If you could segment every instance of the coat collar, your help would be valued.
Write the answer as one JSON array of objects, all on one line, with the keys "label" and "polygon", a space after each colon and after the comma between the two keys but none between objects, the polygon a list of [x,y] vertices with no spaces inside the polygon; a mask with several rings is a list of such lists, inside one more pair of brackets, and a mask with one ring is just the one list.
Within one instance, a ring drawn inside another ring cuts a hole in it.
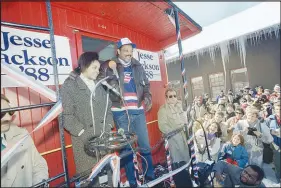
[{"label": "coat collar", "polygon": [[7,142],[9,143],[9,141],[12,141],[15,137],[19,136],[23,136],[26,132],[25,129],[21,129],[21,128],[14,124],[11,124],[10,127],[9,131],[8,131],[5,133],[4,133],[6,137]]},{"label": "coat collar", "polygon": [[87,85],[86,84],[80,77],[79,75],[77,78],[76,76],[76,81],[79,89],[82,90],[84,90],[86,94],[90,97],[91,96],[91,92]]}]

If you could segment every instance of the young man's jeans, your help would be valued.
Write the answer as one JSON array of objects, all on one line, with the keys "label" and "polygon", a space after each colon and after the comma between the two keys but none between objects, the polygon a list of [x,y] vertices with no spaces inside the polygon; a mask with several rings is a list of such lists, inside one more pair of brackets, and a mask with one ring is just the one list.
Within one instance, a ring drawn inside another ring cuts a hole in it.
[{"label": "young man's jeans", "polygon": [[[132,132],[136,134],[138,139],[137,141],[138,145],[139,148],[143,148],[140,150],[140,154],[146,159],[147,163],[142,159],[142,166],[144,173],[147,168],[146,177],[153,178],[154,178],[154,171],[152,162],[152,158],[151,154],[147,128],[145,116],[144,111],[139,112],[141,113],[129,115],[130,119],[130,123],[129,132]],[[133,154],[121,160],[121,163],[125,164],[125,167],[127,178],[130,184],[136,184],[135,173],[133,161]],[[118,129],[123,128],[125,132],[128,132],[128,117],[126,113],[125,112],[121,114],[123,115],[117,115],[119,116],[114,115],[114,120]],[[131,150],[130,146],[128,145],[121,153],[126,151]],[[148,163],[148,168],[147,166]]]}]

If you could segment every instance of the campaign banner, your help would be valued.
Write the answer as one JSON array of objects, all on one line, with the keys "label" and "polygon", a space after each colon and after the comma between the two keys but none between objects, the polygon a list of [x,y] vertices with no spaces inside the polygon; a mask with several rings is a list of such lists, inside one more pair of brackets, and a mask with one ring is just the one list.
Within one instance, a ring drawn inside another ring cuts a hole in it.
[{"label": "campaign banner", "polygon": [[133,51],[133,57],[139,61],[142,65],[146,73],[146,75],[150,82],[151,81],[161,81],[161,75],[159,59],[158,53],[148,51],[137,49]]},{"label": "campaign banner", "polygon": [[[51,55],[51,48],[50,37],[49,33],[43,33],[12,28],[8,27],[1,26],[1,64],[6,63],[13,67],[17,69],[28,77],[45,85],[54,85],[54,80],[53,63]],[[67,37],[59,36],[55,35],[56,55],[56,60],[58,72],[59,84],[62,84],[72,70],[72,64],[71,57],[69,40]],[[27,85],[14,78],[6,74],[1,70],[1,88],[10,87],[27,87]]]}]

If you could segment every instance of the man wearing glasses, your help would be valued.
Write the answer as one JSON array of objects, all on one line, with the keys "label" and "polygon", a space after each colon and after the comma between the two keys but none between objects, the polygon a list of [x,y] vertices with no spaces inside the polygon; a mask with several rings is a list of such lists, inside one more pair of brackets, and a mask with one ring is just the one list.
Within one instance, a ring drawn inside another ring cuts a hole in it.
[{"label": "man wearing glasses", "polygon": [[[30,187],[47,179],[48,179],[48,167],[46,162],[44,158],[40,154],[37,150],[31,137],[30,136],[22,143],[14,154],[1,170],[1,187]],[[13,117],[14,112],[1,112],[1,156],[3,152],[7,152],[4,150],[9,150],[8,145],[16,143],[28,133],[28,132],[25,128],[21,128],[16,125],[12,123]],[[10,108],[9,100],[1,93],[1,109]]]},{"label": "man wearing glasses", "polygon": [[264,187],[262,181],[264,177],[264,173],[262,169],[259,166],[255,165],[249,165],[247,166],[243,169],[237,166],[229,164],[223,161],[218,161],[215,165],[213,169],[217,181],[222,182],[224,188],[225,187]]},{"label": "man wearing glasses", "polygon": [[[159,128],[162,133],[166,134],[172,131],[181,127],[185,124],[187,124],[187,115],[185,111],[183,111],[181,102],[177,99],[177,94],[175,90],[170,88],[165,91],[166,102],[165,104],[161,106],[158,112],[158,124]],[[169,148],[173,162],[179,162],[183,161],[188,162],[189,160],[189,153],[187,148],[186,137],[183,130],[181,132],[177,134],[169,139]]]}]

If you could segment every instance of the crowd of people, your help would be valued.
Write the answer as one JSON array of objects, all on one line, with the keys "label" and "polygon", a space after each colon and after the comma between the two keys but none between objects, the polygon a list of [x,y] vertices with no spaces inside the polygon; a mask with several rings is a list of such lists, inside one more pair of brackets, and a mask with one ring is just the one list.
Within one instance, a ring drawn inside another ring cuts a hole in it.
[{"label": "crowd of people", "polygon": [[[254,184],[248,177],[255,176],[255,184],[259,184],[264,176],[261,168],[264,162],[274,164],[277,179],[280,181],[280,87],[277,83],[273,88],[273,92],[260,86],[253,89],[246,87],[234,95],[230,89],[226,95],[222,90],[216,101],[212,101],[208,94],[196,97],[190,111],[183,111],[181,103],[177,98],[177,92],[172,88],[168,88],[165,93],[166,103],[159,108],[158,115],[158,125],[161,132],[165,134],[170,132],[187,124],[190,119],[194,119],[192,128],[194,133],[195,153],[198,162],[203,162],[210,158],[218,163],[215,167],[217,179],[221,181],[225,168],[242,174],[240,179],[235,179],[236,183],[241,180],[241,185]],[[90,156],[84,148],[91,138],[99,136],[104,131],[110,131],[111,125],[115,124],[117,129],[121,128],[128,132],[134,132],[138,137],[138,146],[145,149],[141,151],[143,167],[147,167],[145,179],[149,181],[155,179],[154,168],[152,162],[151,150],[146,123],[145,113],[151,109],[152,101],[149,82],[145,75],[145,71],[139,61],[133,58],[133,49],[137,46],[126,37],[117,42],[117,56],[113,59],[116,63],[115,69],[108,69],[110,61],[100,62],[97,52],[85,52],[78,58],[78,66],[65,81],[61,88],[64,127],[71,135],[77,174],[81,173],[90,168],[97,163],[95,156]],[[28,147],[24,148],[24,155],[18,164],[32,162],[27,166],[22,165],[20,169],[26,169],[27,173],[21,175],[13,176],[13,182],[11,182],[10,176],[15,168],[14,164],[8,163],[5,168],[1,168],[1,186],[31,186],[43,180],[48,178],[48,168],[45,160],[39,154],[30,138],[26,143]],[[185,133],[183,131],[169,139],[169,150],[174,163],[189,162],[190,157]],[[12,125],[12,113],[1,113],[1,152],[5,150],[10,138],[18,139],[17,135],[24,134],[27,130]],[[137,182],[134,171],[133,155],[129,155],[124,161],[127,178],[131,187],[137,187]],[[120,96],[103,86],[95,88],[98,81],[107,75],[116,76],[107,82],[119,92]],[[1,106],[8,108],[9,100],[1,94]],[[108,124],[103,131],[105,109],[108,110],[106,119]],[[90,102],[90,95],[95,91],[95,98]],[[103,105],[105,101],[109,101],[107,108]],[[131,150],[129,146],[122,151]],[[269,154],[274,153],[272,158]],[[13,159],[19,156],[15,155]]]},{"label": "crowd of people", "polygon": [[[277,180],[280,181],[280,87],[278,83],[273,87],[273,92],[260,86],[253,89],[246,87],[238,93],[234,95],[230,89],[226,95],[222,90],[215,103],[211,100],[208,94],[201,96],[195,97],[193,107],[190,113],[191,117],[195,120],[193,127],[195,138],[195,148],[197,160],[202,163],[208,158],[206,148],[208,146],[212,160],[219,161],[223,161],[228,164],[244,168],[248,165],[255,165],[262,168],[264,163],[273,163]],[[202,132],[206,132],[208,145],[207,146]]]}]

